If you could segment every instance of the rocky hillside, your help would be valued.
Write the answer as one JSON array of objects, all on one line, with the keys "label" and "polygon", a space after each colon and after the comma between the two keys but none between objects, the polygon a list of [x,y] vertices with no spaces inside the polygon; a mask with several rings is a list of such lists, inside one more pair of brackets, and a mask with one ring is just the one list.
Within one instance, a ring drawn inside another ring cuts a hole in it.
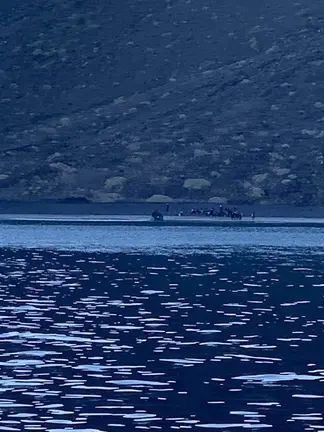
[{"label": "rocky hillside", "polygon": [[324,0],[217,0],[24,0],[1,0],[0,8],[0,199],[63,198],[77,196],[99,201],[126,199],[168,199],[311,204],[323,203],[324,197],[324,49]]}]

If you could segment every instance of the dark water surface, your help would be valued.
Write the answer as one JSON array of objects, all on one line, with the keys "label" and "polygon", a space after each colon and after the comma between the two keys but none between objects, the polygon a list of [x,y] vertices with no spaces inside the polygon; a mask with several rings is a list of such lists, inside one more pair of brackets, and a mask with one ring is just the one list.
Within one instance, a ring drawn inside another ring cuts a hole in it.
[{"label": "dark water surface", "polygon": [[324,308],[324,271],[322,249],[323,230],[319,229],[239,230],[232,229],[196,231],[191,227],[180,232],[174,229],[139,229],[118,234],[115,228],[102,232],[101,248],[97,231],[67,231],[68,227],[44,227],[39,229],[30,227],[3,227],[1,231],[0,268],[0,431],[17,431],[84,432],[126,430],[231,430],[272,428],[276,431],[324,431],[323,411],[324,395]]}]

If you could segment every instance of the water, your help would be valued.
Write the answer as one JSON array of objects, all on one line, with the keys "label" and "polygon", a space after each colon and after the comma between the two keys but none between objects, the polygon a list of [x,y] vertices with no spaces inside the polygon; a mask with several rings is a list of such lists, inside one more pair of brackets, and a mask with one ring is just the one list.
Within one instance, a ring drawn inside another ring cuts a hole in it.
[{"label": "water", "polygon": [[108,252],[133,252],[160,253],[181,252],[187,253],[213,252],[216,246],[246,246],[295,247],[324,248],[324,228],[272,227],[267,228],[253,227],[194,227],[190,226],[170,227],[108,226],[92,226],[46,225],[37,224],[33,225],[0,225],[0,247],[37,248],[52,248],[66,250],[97,251]]},{"label": "water", "polygon": [[0,271],[0,431],[19,431],[82,432],[132,430],[261,430],[269,428],[278,431],[324,431],[323,410],[324,361],[322,356],[324,315],[324,272],[322,250],[323,230],[307,228],[272,229],[136,228],[56,227],[8,227],[1,228]]}]

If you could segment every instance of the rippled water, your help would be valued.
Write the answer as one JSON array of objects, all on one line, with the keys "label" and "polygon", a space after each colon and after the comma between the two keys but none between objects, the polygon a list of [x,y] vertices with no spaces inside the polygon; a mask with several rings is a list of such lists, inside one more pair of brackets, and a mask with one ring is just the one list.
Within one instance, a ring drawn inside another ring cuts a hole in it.
[{"label": "rippled water", "polygon": [[298,227],[271,227],[267,228],[255,227],[207,227],[183,226],[173,227],[159,226],[155,227],[131,226],[81,226],[34,224],[36,225],[0,225],[0,247],[39,248],[51,248],[69,250],[118,252],[131,252],[135,251],[155,253],[170,253],[170,251],[188,254],[189,253],[213,252],[215,247],[236,245],[243,246],[300,247],[320,248],[324,248],[324,228]]},{"label": "rippled water", "polygon": [[[241,244],[203,248],[184,247],[181,241],[161,253],[150,244],[147,250],[123,252],[68,250],[77,248],[65,240],[66,250],[51,248],[49,239],[35,238],[30,248],[2,247],[0,253],[0,430],[15,431],[22,430],[60,432],[80,431],[84,432],[124,430],[228,430],[272,428],[277,431],[324,431],[323,410],[324,360],[322,356],[324,315],[324,270],[321,247],[321,230],[317,230],[317,247],[312,241],[313,230],[304,230],[302,238],[312,239],[303,244],[297,232],[294,240],[299,246],[295,248],[262,246],[250,239],[248,246]],[[47,248],[31,248],[40,242],[47,243]],[[140,249],[149,242],[144,236]],[[90,245],[84,240],[84,249]]]}]

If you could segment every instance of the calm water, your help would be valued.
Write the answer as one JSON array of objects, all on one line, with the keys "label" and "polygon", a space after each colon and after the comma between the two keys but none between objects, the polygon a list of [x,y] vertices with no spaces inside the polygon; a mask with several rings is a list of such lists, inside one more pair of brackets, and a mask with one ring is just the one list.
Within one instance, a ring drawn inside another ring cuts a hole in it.
[{"label": "calm water", "polygon": [[272,428],[276,431],[323,431],[324,358],[322,352],[324,341],[324,301],[323,230],[306,228],[272,229],[160,228],[44,227],[0,227],[0,431],[18,431],[83,432],[131,430],[231,430]]},{"label": "calm water", "polygon": [[324,248],[324,228],[294,228],[224,227],[156,227],[122,226],[73,226],[63,225],[55,226],[35,224],[22,226],[0,225],[0,247],[39,248],[52,248],[66,250],[115,252],[140,252],[161,253],[182,252],[186,254],[195,252],[199,253],[207,251],[211,253],[220,246],[247,246],[296,247]]}]

